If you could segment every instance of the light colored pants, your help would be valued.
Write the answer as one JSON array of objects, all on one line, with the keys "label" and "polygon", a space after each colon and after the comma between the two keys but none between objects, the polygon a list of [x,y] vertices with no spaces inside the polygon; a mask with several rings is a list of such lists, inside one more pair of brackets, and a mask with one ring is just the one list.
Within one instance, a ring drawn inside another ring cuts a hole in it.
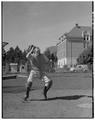
[{"label": "light colored pants", "polygon": [[46,74],[40,72],[40,71],[31,70],[30,74],[27,81],[29,84],[29,82],[33,82],[34,79],[41,79],[43,82],[44,80],[45,86],[48,86],[48,84],[51,80],[46,76],[48,75],[44,75]]}]

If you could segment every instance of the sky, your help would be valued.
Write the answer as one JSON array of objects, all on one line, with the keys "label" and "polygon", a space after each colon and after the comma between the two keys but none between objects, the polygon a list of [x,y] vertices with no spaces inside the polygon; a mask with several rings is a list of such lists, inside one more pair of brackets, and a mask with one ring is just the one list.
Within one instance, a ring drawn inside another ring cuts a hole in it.
[{"label": "sky", "polygon": [[27,2],[23,1],[25,2],[3,2],[2,17],[2,22],[3,28],[2,26],[3,40],[4,42],[8,42],[9,43],[5,48],[7,51],[11,47],[15,48],[16,46],[20,46],[19,47],[22,51],[27,49],[29,45],[35,44],[33,45],[39,46],[42,51],[43,52],[47,47],[54,46],[59,42],[58,38],[65,33],[70,31],[75,25],[77,23],[81,26],[91,26],[92,24],[92,3],[90,2],[81,2],[83,1],[77,2],[53,2]]}]

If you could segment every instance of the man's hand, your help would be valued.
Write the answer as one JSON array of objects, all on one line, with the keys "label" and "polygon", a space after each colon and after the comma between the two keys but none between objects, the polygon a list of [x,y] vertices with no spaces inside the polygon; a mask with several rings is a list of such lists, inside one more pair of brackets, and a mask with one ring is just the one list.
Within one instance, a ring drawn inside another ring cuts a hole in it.
[{"label": "man's hand", "polygon": [[35,47],[36,46],[32,45],[30,46],[29,46],[27,50],[27,54],[26,57],[29,58],[27,57],[31,54],[33,54]]},{"label": "man's hand", "polygon": [[30,45],[26,51],[26,53],[29,53],[34,46],[35,45]]}]

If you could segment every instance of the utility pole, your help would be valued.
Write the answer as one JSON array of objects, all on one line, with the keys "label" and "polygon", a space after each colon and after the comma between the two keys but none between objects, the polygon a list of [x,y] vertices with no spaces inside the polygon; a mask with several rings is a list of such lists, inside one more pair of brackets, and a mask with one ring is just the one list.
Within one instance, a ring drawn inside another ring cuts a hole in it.
[{"label": "utility pole", "polygon": [[71,42],[71,68],[72,66],[72,40]]},{"label": "utility pole", "polygon": [[[94,1],[92,1],[92,47],[93,49],[94,36],[93,37],[94,33]],[[93,100],[92,105],[92,117],[94,117],[94,97],[92,97],[92,102]],[[93,90],[94,88],[94,80],[92,80],[92,88]],[[92,90],[92,94],[94,95],[94,91]],[[93,72],[93,66],[92,68],[92,74]],[[92,52],[93,54],[93,50],[92,48]]]},{"label": "utility pole", "polygon": [[82,33],[83,41],[83,47],[84,49],[86,44],[87,38],[87,31],[83,31]]}]

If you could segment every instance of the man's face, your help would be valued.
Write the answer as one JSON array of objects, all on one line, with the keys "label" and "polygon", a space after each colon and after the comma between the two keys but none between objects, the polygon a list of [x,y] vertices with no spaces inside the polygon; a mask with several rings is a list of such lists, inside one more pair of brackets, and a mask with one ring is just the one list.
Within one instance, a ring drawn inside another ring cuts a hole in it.
[{"label": "man's face", "polygon": [[40,50],[37,46],[35,49],[36,50],[34,50],[36,55],[39,55],[40,54]]}]

